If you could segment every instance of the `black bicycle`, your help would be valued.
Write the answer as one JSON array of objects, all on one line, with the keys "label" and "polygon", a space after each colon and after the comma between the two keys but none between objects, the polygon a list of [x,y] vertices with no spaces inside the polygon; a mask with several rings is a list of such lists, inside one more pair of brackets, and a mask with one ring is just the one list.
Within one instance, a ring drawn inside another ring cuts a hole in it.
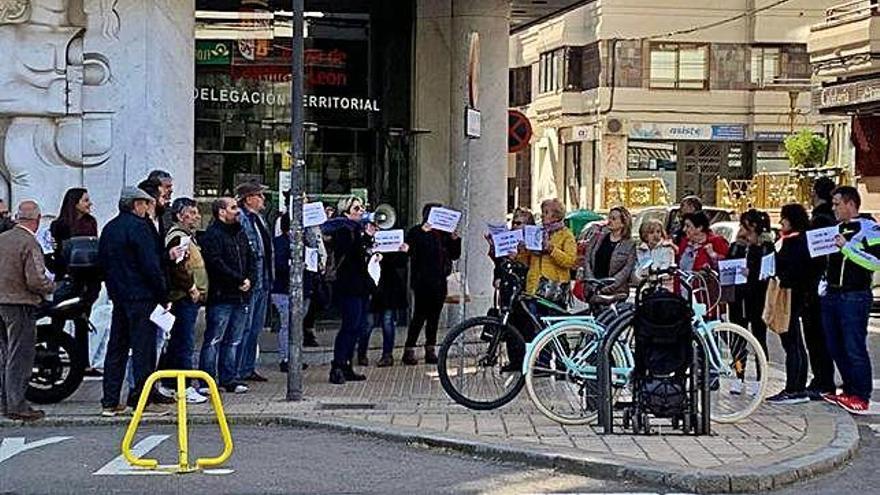
[{"label": "black bicycle", "polygon": [[[443,390],[456,402],[470,409],[489,410],[503,406],[515,398],[525,384],[522,366],[526,348],[526,339],[530,340],[547,326],[541,318],[577,315],[593,315],[598,323],[607,326],[632,307],[624,301],[626,297],[607,297],[601,303],[578,313],[571,313],[551,301],[524,293],[524,281],[527,269],[519,263],[505,259],[499,267],[501,275],[495,297],[495,305],[487,315],[464,320],[449,332],[441,344],[438,355],[438,373]],[[614,278],[584,281],[595,292],[613,284]]]}]

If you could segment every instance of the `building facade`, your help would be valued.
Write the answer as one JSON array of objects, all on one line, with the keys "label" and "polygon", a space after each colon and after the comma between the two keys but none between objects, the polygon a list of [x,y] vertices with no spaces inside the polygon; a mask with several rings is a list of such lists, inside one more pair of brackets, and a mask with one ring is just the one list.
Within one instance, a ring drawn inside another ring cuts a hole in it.
[{"label": "building facade", "polygon": [[[65,189],[80,186],[89,188],[101,224],[115,215],[120,188],[139,183],[151,169],[165,169],[176,178],[175,196],[193,195],[205,205],[246,180],[258,180],[272,187],[272,206],[277,209],[289,168],[291,15],[289,2],[274,0],[7,0],[0,9],[0,51],[5,54],[0,75],[0,198],[13,202],[32,197],[50,214],[57,212]],[[436,200],[467,212],[462,234],[468,245],[468,269],[475,310],[491,301],[491,261],[486,256],[481,234],[486,223],[505,218],[508,33],[511,28],[567,7],[572,1],[442,0],[306,0],[306,189],[310,196],[329,200],[351,192],[365,196],[370,204],[389,203],[399,212],[398,228],[416,222],[423,203]],[[475,106],[481,113],[481,138],[467,141],[464,131],[465,106]]]},{"label": "building facade", "polygon": [[694,193],[708,204],[715,204],[717,179],[747,179],[758,173],[789,170],[782,140],[792,132],[804,129],[827,133],[819,117],[810,113],[810,67],[806,44],[810,26],[822,18],[827,1],[795,0],[770,9],[755,11],[760,5],[751,0],[720,1],[664,0],[641,2],[630,0],[590,0],[560,15],[514,29],[510,39],[510,105],[529,115],[535,132],[530,148],[509,159],[509,204],[536,207],[545,197],[564,197],[569,207],[601,209],[621,196],[605,197],[608,179],[655,178],[665,186],[670,202]]},{"label": "building facade", "polygon": [[814,72],[820,83],[814,90],[813,107],[825,118],[844,117],[837,125],[838,145],[839,154],[851,157],[865,209],[876,211],[880,210],[880,3],[876,0],[842,2],[827,9],[823,18],[812,27],[809,39],[809,53]]}]

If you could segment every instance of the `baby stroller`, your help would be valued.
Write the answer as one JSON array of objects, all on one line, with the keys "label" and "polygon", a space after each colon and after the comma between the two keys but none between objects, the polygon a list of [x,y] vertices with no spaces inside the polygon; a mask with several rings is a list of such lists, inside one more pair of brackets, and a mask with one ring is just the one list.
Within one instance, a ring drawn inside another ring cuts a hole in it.
[{"label": "baby stroller", "polygon": [[704,377],[708,376],[707,361],[702,356],[703,348],[692,326],[693,310],[688,300],[664,288],[659,283],[650,283],[649,287],[641,286],[637,293],[634,320],[634,353],[635,363],[631,378],[632,402],[624,410],[623,424],[626,429],[632,428],[635,433],[651,434],[651,417],[670,419],[672,428],[697,435],[709,433],[709,393]]}]

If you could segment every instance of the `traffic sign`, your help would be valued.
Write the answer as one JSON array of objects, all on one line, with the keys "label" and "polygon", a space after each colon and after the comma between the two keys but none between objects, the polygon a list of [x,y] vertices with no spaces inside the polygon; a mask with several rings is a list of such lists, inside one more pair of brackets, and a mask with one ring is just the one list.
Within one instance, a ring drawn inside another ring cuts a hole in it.
[{"label": "traffic sign", "polygon": [[529,145],[533,132],[530,122],[524,114],[516,110],[508,110],[508,117],[509,124],[508,131],[508,149],[509,153],[516,153],[524,149]]}]

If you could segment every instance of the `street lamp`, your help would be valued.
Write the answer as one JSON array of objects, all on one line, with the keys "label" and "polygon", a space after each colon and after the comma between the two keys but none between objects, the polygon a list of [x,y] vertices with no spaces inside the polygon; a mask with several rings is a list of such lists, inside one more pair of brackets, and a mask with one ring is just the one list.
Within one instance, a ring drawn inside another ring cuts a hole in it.
[{"label": "street lamp", "polygon": [[292,0],[292,27],[291,128],[292,160],[290,205],[288,211],[291,216],[290,263],[289,324],[288,342],[289,360],[286,398],[290,401],[301,401],[303,396],[302,350],[304,309],[303,305],[303,279],[304,253],[302,216],[303,206],[304,150],[303,128],[304,116],[303,98],[304,0]]}]

